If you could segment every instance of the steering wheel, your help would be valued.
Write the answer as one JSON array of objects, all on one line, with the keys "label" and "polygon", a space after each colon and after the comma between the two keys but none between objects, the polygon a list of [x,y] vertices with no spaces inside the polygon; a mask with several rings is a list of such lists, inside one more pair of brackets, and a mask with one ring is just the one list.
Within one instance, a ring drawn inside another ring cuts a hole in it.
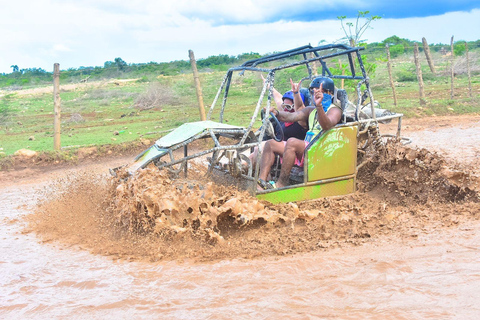
[{"label": "steering wheel", "polygon": [[[274,140],[278,142],[283,141],[284,137],[284,132],[279,120],[276,117],[272,112],[269,112],[270,116],[269,121],[265,124],[267,124],[267,126],[265,130]],[[261,119],[263,120],[265,117],[265,111],[263,108],[261,111]]]}]

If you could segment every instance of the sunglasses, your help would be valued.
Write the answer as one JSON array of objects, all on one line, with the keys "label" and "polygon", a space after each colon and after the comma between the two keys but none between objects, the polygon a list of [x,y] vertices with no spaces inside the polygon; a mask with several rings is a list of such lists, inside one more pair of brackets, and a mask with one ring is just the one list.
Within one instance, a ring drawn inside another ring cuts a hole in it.
[{"label": "sunglasses", "polygon": [[285,111],[291,112],[294,111],[294,105],[292,104],[293,105],[283,103],[282,106],[283,107]]}]

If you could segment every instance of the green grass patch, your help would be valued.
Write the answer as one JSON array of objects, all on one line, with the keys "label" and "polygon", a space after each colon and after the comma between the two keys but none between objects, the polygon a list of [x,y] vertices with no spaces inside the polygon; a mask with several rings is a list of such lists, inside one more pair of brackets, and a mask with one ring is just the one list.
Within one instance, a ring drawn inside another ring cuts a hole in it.
[{"label": "green grass patch", "polygon": [[[62,89],[60,93],[62,113],[61,128],[61,144],[68,159],[75,159],[67,150],[85,146],[126,145],[144,138],[154,141],[185,122],[199,121],[200,116],[192,73],[177,73],[173,75],[156,74],[152,72],[140,74],[136,81],[104,81],[74,88]],[[407,117],[480,113],[480,74],[474,68],[471,78],[473,97],[468,94],[468,79],[465,72],[457,74],[454,80],[454,96],[452,100],[449,72],[450,60],[435,53],[437,74],[431,72],[423,56],[421,58],[426,104],[420,104],[419,91],[412,54],[401,54],[391,60],[398,105],[393,105],[393,94],[390,85],[386,61],[381,55],[368,60],[373,94],[382,107],[403,114]],[[53,145],[53,93],[25,93],[21,91],[0,93],[0,157],[4,158],[23,148],[54,154]],[[248,71],[241,75],[234,73],[224,114],[224,120],[231,125],[248,126],[257,103],[263,84],[259,74]],[[225,74],[224,67],[220,72],[212,68],[200,73],[204,103],[207,114]],[[306,76],[308,70],[303,66],[275,73],[275,88],[282,93],[290,89],[290,78],[297,81]],[[223,92],[217,102],[211,119],[218,121],[223,99]],[[351,102],[358,98],[352,84],[346,80],[345,85]],[[478,55],[472,50],[471,55],[475,60],[471,65],[478,64]],[[153,99],[155,105],[148,105],[149,99]],[[341,85],[340,80],[335,80],[337,87]],[[341,68],[336,60],[334,68]],[[309,87],[306,80],[302,87]],[[259,119],[254,126],[261,126]],[[139,107],[142,100],[144,108]],[[341,64],[346,67],[346,60]],[[35,84],[29,84],[33,89]],[[292,62],[284,61],[280,64]]]}]

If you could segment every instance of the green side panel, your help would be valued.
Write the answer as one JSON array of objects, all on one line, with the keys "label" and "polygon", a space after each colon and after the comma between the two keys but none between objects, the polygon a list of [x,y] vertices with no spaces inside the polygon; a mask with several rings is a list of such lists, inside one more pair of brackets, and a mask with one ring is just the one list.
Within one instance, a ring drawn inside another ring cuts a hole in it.
[{"label": "green side panel", "polygon": [[302,185],[298,187],[280,190],[256,195],[257,199],[269,201],[274,204],[279,203],[284,203],[300,201],[320,198],[332,196],[345,195],[355,192],[355,178],[315,185],[306,186]]},{"label": "green side panel", "polygon": [[325,133],[311,146],[307,152],[305,165],[307,177],[307,182],[315,181],[350,175],[355,173],[357,158],[357,126],[349,126],[347,127],[333,128]]},{"label": "green side panel", "polygon": [[206,130],[211,129],[242,129],[244,128],[226,124],[208,120],[204,121],[201,121],[189,123],[185,123],[171,132],[165,136],[157,140],[156,143],[160,148],[166,148],[183,142]]}]

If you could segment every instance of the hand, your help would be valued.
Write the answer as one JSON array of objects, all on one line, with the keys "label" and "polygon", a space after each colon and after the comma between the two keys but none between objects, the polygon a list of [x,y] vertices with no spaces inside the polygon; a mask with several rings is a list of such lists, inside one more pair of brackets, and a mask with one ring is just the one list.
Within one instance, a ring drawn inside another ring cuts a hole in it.
[{"label": "hand", "polygon": [[314,97],[315,106],[318,107],[322,106],[323,94],[322,89],[323,91],[323,84],[321,83],[319,88],[314,88]]},{"label": "hand", "polygon": [[302,81],[301,81],[296,84],[295,84],[291,78],[290,77],[291,88],[292,92],[299,92],[300,88],[301,90],[301,85]]},{"label": "hand", "polygon": [[[270,107],[268,114],[272,113],[277,117],[279,113],[279,110],[278,109],[274,107]],[[267,111],[266,108],[265,106],[265,111]]]}]

